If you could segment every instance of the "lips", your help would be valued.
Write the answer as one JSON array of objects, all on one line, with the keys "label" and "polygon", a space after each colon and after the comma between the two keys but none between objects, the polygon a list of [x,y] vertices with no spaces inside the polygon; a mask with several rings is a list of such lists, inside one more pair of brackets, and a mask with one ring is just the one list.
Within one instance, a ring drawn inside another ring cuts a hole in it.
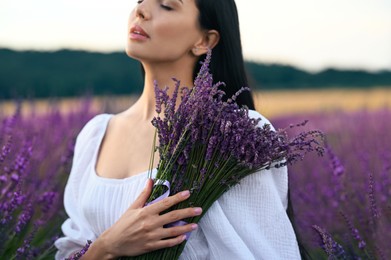
[{"label": "lips", "polygon": [[138,25],[136,25],[131,28],[130,33],[135,36],[141,36],[139,37],[149,38],[149,35]]}]

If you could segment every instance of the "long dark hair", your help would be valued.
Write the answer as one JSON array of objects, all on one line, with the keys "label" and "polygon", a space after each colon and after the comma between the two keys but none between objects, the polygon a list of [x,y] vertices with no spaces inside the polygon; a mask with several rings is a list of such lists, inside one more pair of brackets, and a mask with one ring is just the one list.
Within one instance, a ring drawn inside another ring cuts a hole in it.
[{"label": "long dark hair", "polygon": [[[218,31],[220,35],[220,39],[218,43],[213,49],[211,62],[209,67],[215,82],[221,81],[225,83],[227,87],[222,87],[226,94],[226,99],[235,94],[241,87],[248,87],[248,80],[245,71],[239,26],[238,14],[235,2],[232,0],[197,0],[196,2],[199,12],[199,23],[202,29],[209,30],[214,30]],[[240,106],[245,105],[250,109],[255,109],[253,98],[250,92],[246,91],[241,94],[236,101]],[[197,62],[193,73],[194,79],[200,68],[200,62]],[[198,59],[201,61],[205,59],[205,54]]]},{"label": "long dark hair", "polygon": [[[225,91],[227,99],[234,94],[243,86],[248,87],[248,81],[245,69],[241,41],[237,8],[234,0],[195,0],[199,11],[199,23],[202,29],[209,30],[217,30],[220,34],[220,39],[217,45],[213,48],[211,62],[209,67],[215,82],[221,81],[227,85],[221,88]],[[303,246],[295,225],[294,215],[290,195],[290,190],[288,187],[288,199],[287,214],[295,231],[302,259],[310,259],[310,256]],[[241,106],[246,106],[250,109],[255,109],[254,102],[251,92],[245,91],[240,95],[236,101]],[[194,79],[200,68],[200,61],[204,60],[205,55],[202,55],[195,67],[193,75]]]}]

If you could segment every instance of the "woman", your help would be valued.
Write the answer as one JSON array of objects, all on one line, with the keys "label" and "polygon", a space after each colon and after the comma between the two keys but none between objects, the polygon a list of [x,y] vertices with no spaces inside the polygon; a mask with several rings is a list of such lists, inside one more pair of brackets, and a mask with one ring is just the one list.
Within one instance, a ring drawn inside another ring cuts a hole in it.
[{"label": "woman", "polygon": [[[158,249],[173,246],[183,242],[185,232],[192,232],[180,259],[300,259],[295,233],[286,213],[287,205],[287,168],[275,169],[254,174],[242,180],[241,184],[232,188],[213,204],[198,225],[191,223],[180,227],[162,228],[167,223],[201,214],[202,208],[190,208],[159,214],[173,205],[188,198],[189,192],[185,191],[152,205],[143,207],[152,189],[152,181],[146,179],[154,131],[151,121],[155,115],[154,80],[161,86],[172,85],[172,77],[180,79],[183,86],[191,86],[201,61],[209,48],[214,49],[210,69],[216,81],[224,81],[227,86],[224,90],[228,97],[247,84],[243,63],[237,11],[233,0],[140,0],[129,17],[128,28],[129,35],[126,48],[127,55],[141,62],[145,77],[143,93],[135,104],[125,111],[116,115],[102,114],[91,119],[78,135],[71,172],[65,191],[65,208],[69,216],[62,227],[65,236],[57,240],[55,244],[58,249],[56,259],[62,259],[81,249],[88,239],[94,241],[81,259],[112,259],[123,255],[133,256]],[[243,93],[236,102],[254,109],[253,99],[249,93]],[[262,117],[256,112],[250,109],[250,117]],[[262,123],[269,122],[263,118]]]}]

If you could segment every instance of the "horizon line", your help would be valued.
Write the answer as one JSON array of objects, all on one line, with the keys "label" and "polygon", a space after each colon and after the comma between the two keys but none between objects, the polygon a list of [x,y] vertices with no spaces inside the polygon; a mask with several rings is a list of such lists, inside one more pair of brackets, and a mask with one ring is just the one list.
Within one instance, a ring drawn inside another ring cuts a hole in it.
[{"label": "horizon line", "polygon": [[[266,65],[275,65],[291,67],[314,74],[329,70],[350,71],[362,71],[370,73],[374,73],[391,72],[391,68],[385,68],[351,67],[341,67],[334,65],[326,65],[321,67],[323,68],[315,69],[316,68],[311,69],[306,66],[296,64],[288,62],[268,61],[262,61],[261,59],[251,58],[246,58],[245,56],[244,61],[254,63]],[[102,54],[125,53],[125,50],[104,50],[92,49],[68,47],[41,48],[33,48],[35,47],[28,48],[24,48],[5,46],[0,45],[0,49],[7,49],[12,51],[21,52],[48,52],[69,51],[84,52]]]}]

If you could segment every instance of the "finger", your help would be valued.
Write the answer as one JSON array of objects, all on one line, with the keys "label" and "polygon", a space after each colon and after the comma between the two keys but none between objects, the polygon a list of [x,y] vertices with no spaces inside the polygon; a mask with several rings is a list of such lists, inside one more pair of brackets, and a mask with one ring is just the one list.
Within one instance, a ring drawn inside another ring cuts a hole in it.
[{"label": "finger", "polygon": [[187,190],[178,193],[172,196],[165,198],[162,200],[153,204],[152,204],[147,207],[148,209],[149,210],[154,213],[159,213],[163,211],[168,209],[174,205],[179,203],[185,200],[190,197],[190,192]]},{"label": "finger", "polygon": [[161,226],[178,221],[183,219],[201,215],[202,213],[202,208],[198,207],[194,208],[188,208],[176,210],[174,210],[160,216],[158,220],[160,222],[158,222]]},{"label": "finger", "polygon": [[132,209],[143,208],[150,195],[152,191],[153,185],[153,181],[152,179],[148,179],[146,183],[145,187],[143,190],[131,206],[130,208]]},{"label": "finger", "polygon": [[183,242],[186,238],[186,236],[184,235],[180,235],[178,236],[173,238],[162,240],[157,241],[152,243],[148,246],[148,249],[150,249],[150,251],[165,248],[172,247],[177,245]]},{"label": "finger", "polygon": [[193,231],[198,228],[198,225],[194,223],[190,223],[185,225],[172,227],[166,228],[162,228],[158,230],[158,235],[157,235],[159,239],[163,239],[172,238],[182,235],[184,235],[189,232]]}]

